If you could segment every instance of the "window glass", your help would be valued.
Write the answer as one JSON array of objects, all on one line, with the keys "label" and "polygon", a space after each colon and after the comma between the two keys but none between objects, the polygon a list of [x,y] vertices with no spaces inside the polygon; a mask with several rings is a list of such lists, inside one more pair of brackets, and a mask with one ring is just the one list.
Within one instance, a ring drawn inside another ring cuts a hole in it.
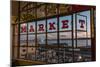
[{"label": "window glass", "polygon": [[45,45],[46,39],[46,35],[44,34],[38,34],[37,37],[37,45],[40,45],[38,46],[44,47]]},{"label": "window glass", "polygon": [[34,34],[32,35],[28,35],[28,46],[35,46],[35,39],[36,41],[35,36]]},{"label": "window glass", "polygon": [[27,36],[25,35],[20,35],[20,46],[27,46],[26,39],[27,41]]},{"label": "window glass", "polygon": [[57,18],[50,18],[52,19],[48,19],[47,22],[47,32],[53,32],[57,31]]},{"label": "window glass", "polygon": [[71,30],[72,23],[72,19],[71,16],[62,16],[64,17],[60,17],[59,20],[59,29],[60,31]]},{"label": "window glass", "polygon": [[33,33],[35,33],[36,29],[35,28],[35,22],[32,22],[28,23],[28,34]]},{"label": "window glass", "polygon": [[57,15],[57,5],[55,4],[47,4],[47,16],[50,16]]},{"label": "window glass", "polygon": [[26,47],[28,48],[27,59],[30,60],[35,60],[35,54],[36,48],[32,47]]},{"label": "window glass", "polygon": [[85,16],[77,15],[77,30],[82,31],[86,31],[86,23],[87,25],[86,17]]},{"label": "window glass", "polygon": [[48,45],[57,46],[58,45],[57,42],[57,33],[48,33],[47,36],[48,37],[47,40]]},{"label": "window glass", "polygon": [[42,5],[38,7],[37,10],[37,18],[45,17],[45,5]]},{"label": "window glass", "polygon": [[67,14],[71,12],[72,10],[72,6],[64,4],[60,4],[59,7],[59,14],[63,13],[67,13]]},{"label": "window glass", "polygon": [[27,34],[27,25],[28,24],[24,23],[20,25],[20,34]]},{"label": "window glass", "polygon": [[22,59],[26,59],[27,57],[27,48],[25,47],[20,47],[20,58]]},{"label": "window glass", "polygon": [[47,61],[46,59],[47,63],[58,63],[58,51],[59,53],[58,48],[48,48],[47,51]]},{"label": "window glass", "polygon": [[72,38],[71,40],[72,36],[71,32],[60,32],[59,36],[60,40],[59,38],[60,42],[60,46],[67,47],[72,47]]},{"label": "window glass", "polygon": [[42,33],[46,31],[46,27],[45,29],[46,25],[45,27],[46,23],[45,20],[40,20],[42,21],[37,21],[37,33]]},{"label": "window glass", "polygon": [[47,57],[46,52],[46,48],[42,47],[38,47],[36,50],[36,59],[37,61],[41,61],[46,62],[47,61],[46,58]]},{"label": "window glass", "polygon": [[[75,43],[77,43],[77,48],[75,48],[74,53],[75,54],[74,58],[75,62],[80,61],[91,61],[91,38],[90,33],[91,35],[90,22],[90,11],[85,11],[77,13],[78,15],[77,14],[77,19],[76,19],[78,23],[77,24],[77,31],[76,36],[77,34],[77,39]],[[87,19],[86,20],[86,18],[87,18]],[[76,51],[77,50],[79,51]]]}]

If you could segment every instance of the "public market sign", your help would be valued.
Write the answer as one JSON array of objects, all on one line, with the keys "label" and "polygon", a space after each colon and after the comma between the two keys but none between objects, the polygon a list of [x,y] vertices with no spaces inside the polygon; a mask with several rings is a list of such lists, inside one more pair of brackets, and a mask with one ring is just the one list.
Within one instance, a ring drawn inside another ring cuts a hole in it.
[{"label": "public market sign", "polygon": [[[34,22],[31,22],[27,24],[26,23],[23,23],[23,24],[22,23],[20,28],[20,33],[24,34],[27,33],[28,30],[28,33],[35,33],[37,29],[37,33],[43,33],[43,32],[46,32],[46,29],[47,29],[47,32],[55,32],[58,31],[57,29],[58,29],[59,26],[59,31],[71,31],[72,29],[71,27],[72,27],[72,16],[70,15],[69,16],[62,16],[62,17],[59,17],[59,25],[58,24],[57,18],[50,18],[50,19],[47,19],[47,26],[46,26],[46,20],[39,20],[39,21],[37,21],[37,26],[35,20]],[[86,30],[86,21],[85,18],[82,17],[80,17],[77,19],[77,28],[78,30]],[[27,27],[29,27],[27,28]],[[47,27],[47,28],[46,28]]]}]

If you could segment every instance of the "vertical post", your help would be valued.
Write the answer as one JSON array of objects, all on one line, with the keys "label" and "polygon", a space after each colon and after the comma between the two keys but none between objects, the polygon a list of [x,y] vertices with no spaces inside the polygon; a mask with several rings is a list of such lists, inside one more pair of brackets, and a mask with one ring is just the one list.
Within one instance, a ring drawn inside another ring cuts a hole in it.
[{"label": "vertical post", "polygon": [[75,48],[77,48],[77,14],[75,14],[75,39],[76,43],[75,44]]},{"label": "vertical post", "polygon": [[[86,17],[86,38],[88,38],[88,32],[87,29],[88,29],[87,26],[87,15]],[[88,46],[88,39],[86,41],[86,46]]]},{"label": "vertical post", "polygon": [[[28,28],[28,23],[26,23],[27,30],[26,29],[27,32],[25,36],[26,36],[26,44],[27,46],[25,48],[27,49],[26,52],[26,57],[24,58],[28,59]],[[27,8],[26,12],[27,16],[27,18],[26,22],[29,20],[28,17],[28,6],[26,6]],[[28,2],[27,4],[29,4]]]},{"label": "vertical post", "polygon": [[17,58],[21,58],[19,57],[20,53],[20,0],[18,3],[18,51],[17,56],[18,54]]},{"label": "vertical post", "polygon": [[11,52],[12,50],[11,54],[11,58],[14,59],[15,58],[14,53],[14,48],[16,47],[15,44],[15,34],[14,36],[15,30],[15,25],[13,24],[11,24],[11,28],[12,34],[11,32],[12,36],[12,47]]},{"label": "vertical post", "polygon": [[[59,4],[57,4],[56,8],[57,6],[57,43],[58,45],[57,48],[59,52],[60,41],[59,43],[60,40],[59,37]],[[59,62],[59,54],[58,56],[58,64]]]},{"label": "vertical post", "polygon": [[[35,60],[37,60],[36,56],[37,54],[36,55],[37,45],[37,20],[35,22],[35,33],[36,31],[35,36]],[[37,18],[37,9],[36,7],[35,9],[35,14],[36,20]],[[36,6],[37,8],[37,3],[36,2]]]},{"label": "vertical post", "polygon": [[74,29],[73,18],[74,16],[73,15],[71,16],[72,20],[71,24],[72,30],[72,53],[73,61],[71,62],[74,62]]},{"label": "vertical post", "polygon": [[95,9],[91,8],[90,15],[91,20],[90,18],[91,26],[91,49],[92,55],[91,53],[92,57],[91,60],[94,61],[96,60],[96,44],[95,37],[96,39],[95,35],[95,31],[94,28],[95,30],[94,21],[94,16],[93,12],[94,14],[94,10]]},{"label": "vertical post", "polygon": [[[46,27],[45,25],[46,31],[46,41],[45,39],[46,43],[45,49],[47,49],[47,4],[45,4],[45,10],[46,22]],[[47,50],[46,52],[46,64],[47,62]]]}]

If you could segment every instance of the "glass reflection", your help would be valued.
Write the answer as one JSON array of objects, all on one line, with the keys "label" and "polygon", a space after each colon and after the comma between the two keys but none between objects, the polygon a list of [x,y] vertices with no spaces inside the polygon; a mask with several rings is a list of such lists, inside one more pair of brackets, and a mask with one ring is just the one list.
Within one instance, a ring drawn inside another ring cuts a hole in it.
[{"label": "glass reflection", "polygon": [[28,46],[35,46],[35,35],[28,35]]},{"label": "glass reflection", "polygon": [[[86,11],[77,13],[79,16],[78,15],[76,20],[78,21],[80,19],[82,19],[81,23],[82,22],[84,23],[83,26],[79,24],[80,22],[77,23],[77,29],[78,29],[76,34],[77,36],[77,40],[75,40],[76,42],[74,43],[77,43],[75,48],[74,53],[74,58],[75,62],[86,61],[91,61],[91,37],[90,33],[91,35],[90,31],[91,33],[90,24],[90,11]],[[79,51],[75,51],[77,48],[78,50]],[[85,21],[83,21],[83,20],[84,20]]]},{"label": "glass reflection", "polygon": [[48,45],[57,46],[58,45],[57,42],[57,33],[48,33],[47,36],[48,37],[47,40]]},{"label": "glass reflection", "polygon": [[26,59],[27,57],[27,47],[20,47],[20,56],[18,56],[22,59]]},{"label": "glass reflection", "polygon": [[72,41],[71,37],[72,39],[71,32],[60,32],[59,36],[60,40],[60,45],[64,47],[72,47]]},{"label": "glass reflection", "polygon": [[37,45],[43,47],[45,47],[45,43],[46,37],[45,36],[47,35],[43,34],[38,34],[37,37]]},{"label": "glass reflection", "polygon": [[27,36],[25,35],[20,35],[20,46],[27,46],[26,39],[27,41]]},{"label": "glass reflection", "polygon": [[35,58],[36,52],[35,54],[36,48],[32,47],[28,47],[27,59],[30,60],[35,60]]},{"label": "glass reflection", "polygon": [[42,47],[40,47],[36,49],[36,60],[38,61],[42,61],[46,62],[46,48]]}]

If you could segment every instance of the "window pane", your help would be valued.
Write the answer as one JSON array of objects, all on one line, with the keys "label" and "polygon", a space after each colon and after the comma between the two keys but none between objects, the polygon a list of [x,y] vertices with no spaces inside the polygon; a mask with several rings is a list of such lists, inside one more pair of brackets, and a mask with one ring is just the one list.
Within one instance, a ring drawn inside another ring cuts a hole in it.
[{"label": "window pane", "polygon": [[86,31],[86,23],[87,25],[86,17],[85,16],[77,15],[77,30],[82,31]]},{"label": "window pane", "polygon": [[37,45],[41,46],[42,47],[46,46],[45,45],[46,40],[45,42],[46,39],[46,35],[44,34],[38,34],[37,37]]},{"label": "window pane", "polygon": [[37,18],[45,17],[45,5],[42,5],[38,7],[37,10]]},{"label": "window pane", "polygon": [[50,16],[57,15],[57,5],[55,4],[48,4],[47,7],[47,16]]},{"label": "window pane", "polygon": [[[87,31],[87,35],[89,36],[86,36],[90,38],[91,37],[91,33],[90,22],[91,24],[90,19],[90,11],[82,11],[84,12],[80,12],[77,14],[83,15],[87,17],[87,22],[86,20],[87,26],[87,30],[86,28]],[[85,19],[84,17],[83,19]],[[85,26],[85,25],[84,24],[84,26]]]},{"label": "window pane", "polygon": [[52,19],[48,19],[47,22],[47,32],[53,32],[57,31],[57,18],[50,18]]},{"label": "window pane", "polygon": [[[22,11],[22,7],[24,11],[26,7],[23,6],[27,5],[27,2],[24,1],[23,2],[20,2],[20,9]],[[24,7],[24,8],[23,7]]]},{"label": "window pane", "polygon": [[45,24],[46,26],[46,24],[45,20],[40,20],[42,21],[37,21],[37,33],[42,33],[46,31]]},{"label": "window pane", "polygon": [[87,38],[86,32],[83,32],[77,31],[77,38]]},{"label": "window pane", "polygon": [[59,27],[60,31],[71,30],[72,24],[72,17],[70,16],[62,16],[64,17],[60,17],[59,20]]},{"label": "window pane", "polygon": [[72,10],[72,6],[64,4],[60,4],[59,7],[59,11],[60,15],[62,13],[70,13]]},{"label": "window pane", "polygon": [[20,35],[20,46],[26,46],[27,45],[26,40],[27,40],[27,36],[25,35]]},{"label": "window pane", "polygon": [[47,63],[58,63],[58,48],[52,48],[54,49],[50,48],[48,49],[47,50]]},{"label": "window pane", "polygon": [[68,63],[73,61],[72,49],[70,48],[59,48],[59,55],[58,53],[59,59],[59,63]]},{"label": "window pane", "polygon": [[[60,44],[59,53],[59,62],[61,63],[65,63],[72,62],[73,61],[72,48],[72,36],[71,32],[60,32],[59,35],[60,40],[59,38],[60,42],[59,40],[60,43],[59,46]],[[61,48],[62,47],[64,48]]]},{"label": "window pane", "polygon": [[48,37],[47,40],[48,45],[57,46],[58,45],[57,42],[57,33],[48,33],[47,36]]},{"label": "window pane", "polygon": [[30,60],[35,60],[35,54],[36,48],[32,47],[28,47],[27,59]]},{"label": "window pane", "polygon": [[35,35],[28,35],[28,46],[35,46]]},{"label": "window pane", "polygon": [[38,61],[42,61],[46,62],[46,49],[42,47],[40,47],[36,49],[36,60]]},{"label": "window pane", "polygon": [[35,33],[36,29],[35,28],[35,22],[32,22],[28,23],[28,34],[31,33]]},{"label": "window pane", "polygon": [[36,7],[36,3],[30,2],[26,2],[29,4],[27,5],[28,9],[29,9],[33,7]]},{"label": "window pane", "polygon": [[27,58],[27,54],[26,56],[27,52],[27,48],[25,47],[20,47],[20,58],[25,59]]},{"label": "window pane", "polygon": [[[74,55],[75,54],[75,59],[74,59],[77,62],[77,61],[91,61],[91,38],[90,37],[92,36],[90,34],[92,34],[90,33],[91,32],[91,29],[90,29],[90,11],[83,11],[83,12],[77,13],[79,15],[77,16],[77,22],[78,22],[77,27],[78,30],[76,34],[77,34],[77,39],[76,42],[77,42],[77,48],[74,49],[79,49],[79,51],[75,51]],[[85,17],[83,17],[84,15]],[[81,15],[81,16],[80,15]],[[87,19],[86,18],[87,18]],[[87,21],[86,21],[87,20]]]},{"label": "window pane", "polygon": [[20,34],[27,34],[27,25],[28,24],[24,23],[20,25]]},{"label": "window pane", "polygon": [[36,16],[35,9],[33,10],[34,9],[29,9],[27,12],[27,21],[30,21],[36,19]]},{"label": "window pane", "polygon": [[[28,17],[27,16],[27,12],[28,11],[24,11],[20,13],[20,23],[26,22]],[[24,9],[26,10],[26,8]]]},{"label": "window pane", "polygon": [[72,47],[72,38],[71,40],[72,36],[71,32],[60,32],[59,36],[60,40],[60,46],[67,47]]}]

